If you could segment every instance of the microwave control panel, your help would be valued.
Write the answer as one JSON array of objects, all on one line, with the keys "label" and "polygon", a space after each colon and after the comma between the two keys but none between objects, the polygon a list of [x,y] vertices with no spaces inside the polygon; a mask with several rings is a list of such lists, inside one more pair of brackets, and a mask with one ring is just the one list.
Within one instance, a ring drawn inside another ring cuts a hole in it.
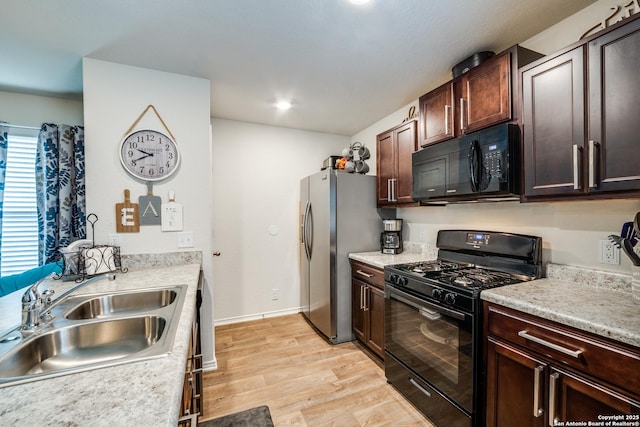
[{"label": "microwave control panel", "polygon": [[498,177],[500,181],[504,181],[503,172],[503,159],[504,155],[502,150],[499,150],[497,145],[490,145],[486,148],[488,149],[483,155],[483,160],[484,166],[486,171],[488,171],[491,177]]}]

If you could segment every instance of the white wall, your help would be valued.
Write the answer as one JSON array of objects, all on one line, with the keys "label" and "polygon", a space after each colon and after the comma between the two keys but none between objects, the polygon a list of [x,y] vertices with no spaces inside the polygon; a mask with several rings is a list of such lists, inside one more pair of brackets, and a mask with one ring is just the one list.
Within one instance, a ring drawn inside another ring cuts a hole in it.
[{"label": "white wall", "polygon": [[[404,240],[422,241],[435,245],[436,232],[440,229],[451,228],[470,228],[514,232],[537,235],[543,238],[545,262],[577,265],[630,274],[631,263],[622,253],[620,266],[600,264],[598,260],[599,240],[606,240],[609,234],[619,234],[623,222],[632,220],[635,213],[640,210],[640,199],[618,200],[521,204],[516,202],[452,205],[445,207],[422,207],[398,209],[397,216],[405,220]],[[613,8],[630,3],[623,0],[600,0],[558,24],[528,40],[521,43],[525,47],[549,54],[577,41],[586,31],[609,16]],[[353,136],[351,141],[359,141],[375,148],[376,135],[401,123],[412,103]],[[425,93],[434,88],[425,88]]]},{"label": "white wall", "polygon": [[44,123],[50,123],[74,125],[83,125],[83,105],[81,101],[1,91],[0,92],[0,120],[8,123],[14,125],[33,127],[39,128]]},{"label": "white wall", "polygon": [[[115,218],[115,204],[123,202],[123,189],[130,189],[132,202],[137,202],[138,197],[146,194],[146,186],[130,177],[120,165],[118,154],[119,144],[129,128],[149,104],[154,105],[174,136],[181,152],[182,158],[180,170],[168,181],[154,185],[154,194],[162,197],[163,202],[168,202],[168,190],[175,190],[176,200],[184,206],[184,231],[194,231],[195,248],[177,249],[176,232],[162,232],[159,226],[140,226],[140,233],[120,233],[122,254],[156,253],[199,250],[203,251],[203,267],[206,279],[202,314],[203,322],[203,349],[205,364],[213,361],[213,339],[212,288],[213,282],[211,212],[211,203],[210,81],[202,79],[85,58],[83,62],[84,112],[86,147],[86,164],[87,212],[99,216],[95,232],[95,243],[107,243],[109,234],[116,233]],[[164,131],[162,123],[150,110],[134,130],[148,128]]]},{"label": "white wall", "polygon": [[[300,179],[319,170],[324,159],[331,155],[338,155],[350,142],[348,137],[213,118],[212,123],[214,201],[212,214],[213,224],[214,248],[222,254],[214,260],[215,267],[214,308],[216,324],[277,314],[299,311],[299,278],[298,259]],[[274,301],[271,297],[273,288],[279,289],[279,299]]]}]

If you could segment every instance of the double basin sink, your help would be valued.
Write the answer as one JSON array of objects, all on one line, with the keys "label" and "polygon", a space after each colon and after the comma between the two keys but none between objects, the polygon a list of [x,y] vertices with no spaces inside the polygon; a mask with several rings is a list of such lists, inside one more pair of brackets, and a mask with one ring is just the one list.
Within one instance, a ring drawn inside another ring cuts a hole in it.
[{"label": "double basin sink", "polygon": [[21,331],[19,327],[0,337],[0,387],[12,385],[83,371],[164,356],[171,352],[188,286],[174,286],[170,287],[69,296],[51,306],[51,318],[35,331]]}]

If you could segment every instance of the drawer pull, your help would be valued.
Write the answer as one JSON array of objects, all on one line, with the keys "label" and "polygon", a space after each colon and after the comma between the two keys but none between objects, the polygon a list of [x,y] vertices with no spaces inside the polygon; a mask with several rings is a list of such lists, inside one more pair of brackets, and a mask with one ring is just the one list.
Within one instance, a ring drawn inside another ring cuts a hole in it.
[{"label": "drawer pull", "polygon": [[526,339],[567,355],[579,359],[583,351],[581,350],[571,350],[534,336],[529,334],[526,330],[518,331],[518,335]]},{"label": "drawer pull", "polygon": [[361,270],[356,270],[357,273],[365,277],[370,278],[371,278],[375,276],[373,274],[369,274]]}]

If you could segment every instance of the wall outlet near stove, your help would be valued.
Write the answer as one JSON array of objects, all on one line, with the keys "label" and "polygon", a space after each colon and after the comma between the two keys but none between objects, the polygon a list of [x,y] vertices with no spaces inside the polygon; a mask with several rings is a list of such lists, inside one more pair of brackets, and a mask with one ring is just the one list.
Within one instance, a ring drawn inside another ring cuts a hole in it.
[{"label": "wall outlet near stove", "polygon": [[620,248],[616,247],[611,241],[607,240],[599,240],[599,262],[603,264],[607,264],[620,265]]}]

